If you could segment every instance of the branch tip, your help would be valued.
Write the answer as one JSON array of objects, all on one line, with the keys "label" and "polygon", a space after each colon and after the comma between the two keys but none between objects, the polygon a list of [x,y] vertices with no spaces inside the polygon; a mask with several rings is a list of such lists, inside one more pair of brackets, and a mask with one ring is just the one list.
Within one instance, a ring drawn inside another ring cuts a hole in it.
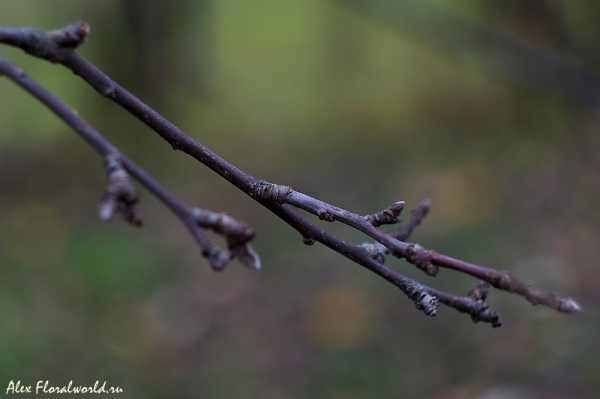
[{"label": "branch tip", "polygon": [[256,251],[248,244],[238,245],[231,247],[230,245],[230,250],[233,256],[237,258],[243,265],[251,269],[256,270],[261,270],[261,262],[260,257]]},{"label": "branch tip", "polygon": [[560,303],[558,306],[558,311],[569,314],[572,313],[582,312],[584,310],[583,309],[576,301],[569,297],[566,297],[561,299]]},{"label": "branch tip", "polygon": [[375,227],[387,224],[396,224],[401,222],[398,218],[404,207],[405,203],[404,201],[398,201],[393,204],[387,208],[377,213],[370,215],[364,216],[364,219]]},{"label": "branch tip", "polygon": [[82,21],[69,25],[63,28],[47,32],[47,34],[58,47],[65,48],[75,49],[86,41],[90,31],[90,25],[83,21]]},{"label": "branch tip", "polygon": [[471,315],[471,318],[474,323],[477,323],[481,321],[490,323],[494,329],[502,326],[502,322],[501,317],[497,311],[491,311],[491,313],[485,304],[485,308],[479,313]]},{"label": "branch tip", "polygon": [[207,259],[211,267],[214,271],[222,271],[229,262],[231,257],[223,250],[213,245],[209,245],[201,250],[201,255]]},{"label": "branch tip", "polygon": [[68,59],[75,49],[85,42],[90,32],[90,26],[86,23],[82,21],[56,30],[48,31],[44,31],[28,28],[5,28],[1,38],[3,43],[15,46],[20,48],[30,55],[47,60],[54,63],[61,63]]},{"label": "branch tip", "polygon": [[432,200],[427,198],[421,201],[416,209],[417,209],[426,214],[428,213],[432,205]]},{"label": "branch tip", "polygon": [[399,228],[394,237],[400,241],[406,241],[410,236],[416,227],[418,227],[429,212],[431,205],[431,200],[425,199],[420,202],[417,206],[410,211],[410,218],[404,225]]},{"label": "branch tip", "polygon": [[117,212],[118,208],[116,201],[102,199],[100,203],[98,211],[99,211],[99,218],[105,222],[111,220]]}]

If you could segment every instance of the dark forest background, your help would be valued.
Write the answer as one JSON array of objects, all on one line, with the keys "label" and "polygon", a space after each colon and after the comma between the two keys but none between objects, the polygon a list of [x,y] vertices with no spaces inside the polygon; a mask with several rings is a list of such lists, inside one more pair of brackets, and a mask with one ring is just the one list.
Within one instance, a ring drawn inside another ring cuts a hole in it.
[{"label": "dark forest background", "polygon": [[[191,158],[173,150],[144,125],[97,94],[67,70],[2,46],[0,51],[74,108],[101,132],[188,204],[228,213],[257,229],[255,247],[263,258],[263,270],[255,273],[233,262],[223,273],[213,273],[180,222],[146,191],[140,207],[146,224],[140,231],[118,221],[105,224],[97,219],[97,205],[106,183],[102,160],[56,117],[5,78],[0,81],[0,391],[13,379],[31,386],[44,379],[55,385],[92,385],[96,380],[125,389],[119,398],[328,398],[529,399],[595,398],[600,394],[600,155],[600,4],[594,1],[511,0],[507,1],[223,0],[0,1],[0,25],[53,29],[81,19],[91,24],[91,36],[79,52],[190,135],[255,177],[282,184],[360,214],[373,213],[400,199],[410,208],[426,197],[433,200],[432,212],[410,240],[451,256],[498,269],[506,269],[529,284],[578,299],[586,312],[568,317],[494,290],[489,303],[503,316],[504,325],[498,330],[443,307],[436,318],[427,318],[393,285],[321,246],[305,247],[297,233]],[[387,264],[432,286],[464,296],[476,280],[444,269],[435,280],[392,258]],[[340,225],[326,224],[328,229],[357,244],[368,239]]]}]

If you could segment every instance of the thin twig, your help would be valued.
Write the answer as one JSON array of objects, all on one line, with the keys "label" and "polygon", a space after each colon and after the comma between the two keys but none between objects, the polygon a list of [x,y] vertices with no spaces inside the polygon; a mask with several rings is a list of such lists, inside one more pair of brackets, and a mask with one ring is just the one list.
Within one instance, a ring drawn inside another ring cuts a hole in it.
[{"label": "thin twig", "polygon": [[329,222],[338,221],[348,225],[366,234],[388,248],[393,256],[404,258],[431,276],[436,276],[437,268],[432,264],[430,256],[431,252],[416,244],[402,242],[383,231],[378,229],[366,218],[346,210],[334,206],[294,190],[290,186],[279,185],[263,181],[259,181],[254,189],[256,197],[260,200],[275,201],[282,204],[289,204],[315,215],[321,219]]},{"label": "thin twig", "polygon": [[[213,269],[220,270],[225,266],[229,259],[225,252],[212,244],[199,227],[209,228],[226,237],[230,251],[245,265],[254,269],[260,269],[260,258],[247,243],[254,238],[254,232],[246,225],[226,215],[188,207],[117,149],[71,109],[29,77],[20,69],[0,55],[0,75],[5,75],[39,100],[78,133],[110,163],[118,162],[139,181],[168,206],[187,226],[200,246],[202,255],[207,257]],[[272,202],[269,207],[273,212],[292,225],[305,236],[309,236],[373,271],[395,284],[414,301],[418,309],[424,311],[427,315],[434,316],[437,303],[431,295],[426,295],[431,289],[388,269],[384,266],[375,263],[362,248],[349,244],[322,230],[286,207]],[[116,169],[120,166],[110,165]]]},{"label": "thin twig", "polygon": [[490,284],[480,280],[475,288],[468,293],[466,297],[457,297],[446,293],[442,291],[433,290],[430,293],[438,298],[440,302],[457,310],[460,312],[465,313],[471,316],[472,321],[476,323],[481,321],[491,323],[492,327],[496,328],[501,326],[502,322],[498,312],[494,311],[490,311],[488,306],[485,302]]},{"label": "thin twig", "polygon": [[[414,208],[410,212],[410,218],[406,223],[399,227],[398,231],[392,235],[395,238],[400,241],[406,241],[412,233],[416,227],[418,227],[428,213],[431,206],[431,202],[428,198],[422,201]],[[368,251],[371,257],[381,263],[385,263],[386,258],[390,253],[390,249],[378,242],[371,243],[367,242],[360,245]]]},{"label": "thin twig", "polygon": [[376,228],[364,218],[354,213],[339,208],[313,198],[305,194],[294,191],[291,187],[260,181],[256,190],[259,198],[275,201],[282,204],[289,204],[309,212],[326,221],[332,221],[337,220],[357,229],[373,238],[390,250],[392,255],[406,260],[432,276],[437,275],[437,266],[453,269],[473,276],[489,283],[496,288],[523,296],[534,305],[541,304],[548,306],[560,312],[569,313],[579,310],[579,306],[572,298],[561,298],[553,293],[538,290],[520,281],[506,271],[499,271],[465,262],[424,248],[417,244],[403,242]]},{"label": "thin twig", "polygon": [[[180,213],[185,206],[175,198],[169,198],[170,194],[142,172],[135,164],[117,151],[94,130],[71,111],[73,117],[65,118],[68,107],[50,95],[20,70],[0,56],[0,74],[5,74],[41,101],[79,133],[103,155],[108,159],[107,163],[115,163],[117,159],[145,185],[181,217]],[[324,231],[318,231],[318,226],[303,220],[297,214],[278,204],[273,204],[273,211],[297,226],[302,226],[297,229],[307,236],[315,236],[318,240],[331,248],[352,258],[395,284],[414,301],[418,309],[431,316],[435,316],[438,301],[432,293],[437,291],[416,282],[373,262],[360,247],[349,245]],[[199,240],[204,256],[208,257],[214,269],[221,269],[228,259],[224,253],[210,243],[197,225],[207,228],[211,228],[217,232],[225,235],[235,243],[229,246],[244,245],[254,237],[254,233],[245,225],[225,215],[194,209],[190,209],[191,215],[185,210],[186,215],[182,219]],[[251,267],[258,268],[256,254],[247,246],[251,260],[247,261]],[[446,302],[450,307],[455,303],[461,303],[458,297]],[[118,166],[112,165],[109,169],[113,168],[118,170]],[[445,297],[453,297],[445,293]],[[241,256],[243,262],[245,256]]]},{"label": "thin twig", "polygon": [[[119,201],[123,201],[123,195],[131,197],[127,200],[129,206],[136,202],[131,191],[133,188],[123,181],[124,177],[121,173],[120,165],[130,173],[179,217],[188,228],[201,249],[201,254],[207,258],[214,269],[221,270],[229,260],[229,256],[222,250],[212,244],[200,227],[211,228],[237,244],[229,246],[238,252],[238,246],[247,247],[248,241],[255,237],[250,229],[246,228],[247,240],[240,240],[238,236],[233,234],[229,235],[228,231],[221,229],[218,223],[198,219],[197,211],[186,205],[148,174],[140,167],[124,155],[119,150],[88,124],[73,110],[25,74],[23,70],[17,67],[0,55],[0,75],[5,75],[40,101],[73,129],[97,151],[101,154],[106,161],[111,186],[106,190]],[[102,219],[109,219],[112,199],[105,197],[101,203],[100,215]],[[130,214],[125,216],[133,218],[131,222],[135,224],[141,223],[129,210]],[[254,262],[256,268],[260,268],[260,262],[257,258]],[[229,224],[233,224],[234,219],[230,218]],[[241,262],[246,264],[245,259],[240,258]],[[234,221],[241,225],[243,223]]]},{"label": "thin twig", "polygon": [[408,221],[399,228],[397,232],[393,235],[397,240],[402,241],[406,241],[410,236],[416,227],[420,225],[422,221],[427,215],[431,207],[431,200],[425,199],[420,202],[417,206],[410,211],[410,217]]}]

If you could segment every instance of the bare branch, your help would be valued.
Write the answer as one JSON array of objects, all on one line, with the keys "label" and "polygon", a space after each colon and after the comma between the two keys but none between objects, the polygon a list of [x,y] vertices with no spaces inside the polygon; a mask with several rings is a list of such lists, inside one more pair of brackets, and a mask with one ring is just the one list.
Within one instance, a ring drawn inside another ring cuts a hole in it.
[{"label": "bare branch", "polygon": [[336,220],[348,225],[368,235],[389,249],[393,255],[399,258],[404,258],[431,276],[436,276],[437,268],[431,263],[431,251],[425,250],[417,244],[408,244],[400,241],[375,227],[369,220],[359,215],[334,206],[294,190],[288,186],[278,185],[264,181],[258,181],[254,186],[254,196],[259,200],[266,200],[289,204],[313,214],[326,221],[331,222]]},{"label": "bare branch", "polygon": [[[39,100],[74,130],[105,158],[110,185],[100,205],[100,216],[102,220],[109,220],[118,210],[124,215],[130,224],[137,225],[142,223],[133,207],[137,200],[137,194],[127,177],[125,170],[130,173],[179,217],[188,228],[200,247],[202,255],[208,259],[212,268],[216,270],[222,270],[229,260],[229,256],[222,250],[212,244],[201,229],[194,210],[182,202],[136,164],[124,155],[98,132],[83,120],[77,113],[46,90],[17,67],[0,55],[0,75],[5,75]],[[247,243],[254,237],[253,232],[251,237],[244,240],[243,251],[234,246],[236,256],[246,265],[251,262],[246,258],[256,255],[253,264],[261,264],[257,256]],[[232,234],[230,239],[228,232],[224,231],[226,239],[239,242],[239,233]]]},{"label": "bare branch", "polygon": [[460,312],[470,315],[472,320],[476,323],[481,321],[490,323],[495,328],[501,326],[502,322],[498,312],[494,311],[490,311],[488,306],[485,302],[490,284],[479,280],[477,287],[469,292],[466,297],[457,297],[449,295],[444,292],[435,291],[430,293],[440,299],[440,302],[457,310]]},{"label": "bare branch", "polygon": [[20,48],[29,54],[56,63],[64,61],[77,47],[85,42],[89,33],[90,29],[89,25],[84,22],[79,22],[60,29],[47,32],[29,28],[0,28],[0,42],[12,45]]},{"label": "bare branch", "polygon": [[410,211],[410,217],[408,221],[398,229],[398,230],[393,236],[400,241],[406,241],[410,236],[416,227],[420,225],[422,221],[427,215],[431,207],[431,200],[425,199],[420,202],[417,206]]},{"label": "bare branch", "polygon": [[557,311],[564,313],[573,313],[581,310],[579,304],[571,298],[566,297],[562,298],[553,293],[539,290],[532,287],[520,281],[506,271],[500,271],[475,265],[433,252],[432,251],[431,256],[432,262],[440,266],[460,271],[476,277],[489,283],[494,287],[510,293],[515,293],[522,296],[534,305],[544,305],[552,308]]},{"label": "bare branch", "polygon": [[[175,149],[183,151],[198,160],[267,208],[299,232],[307,246],[318,241],[346,257],[371,270],[397,286],[426,314],[434,315],[437,301],[471,315],[473,320],[490,322],[496,327],[500,322],[496,314],[489,312],[482,298],[458,297],[424,286],[383,266],[386,252],[376,245],[382,245],[394,256],[406,259],[430,275],[435,275],[439,266],[453,269],[476,277],[499,289],[521,295],[534,304],[542,304],[564,313],[570,313],[580,308],[571,298],[560,298],[553,294],[537,290],[519,281],[507,273],[471,264],[439,254],[415,244],[404,242],[428,211],[429,203],[424,201],[411,216],[410,221],[393,236],[375,228],[383,223],[395,223],[404,203],[399,201],[385,210],[365,217],[339,208],[293,190],[288,186],[278,185],[258,180],[237,168],[180,130],[148,106],[113,81],[94,66],[73,51],[74,46],[83,42],[89,30],[83,22],[64,28],[64,33],[55,30],[46,34],[33,30],[0,28],[0,42],[18,46],[33,55],[63,64],[85,80],[102,95],[119,104],[155,131]],[[249,267],[259,268],[258,257],[238,233],[245,229],[236,224],[230,225],[226,215],[193,212],[160,186],[151,188],[155,182],[147,175],[141,177],[138,167],[110,146],[106,153],[99,150],[103,155],[118,154],[125,168],[167,204],[184,222],[196,237],[194,227],[204,224],[225,236],[232,254]],[[301,208],[327,221],[337,220],[357,229],[379,242],[373,247],[352,245],[330,234],[294,212],[286,204]],[[57,111],[34,90],[33,94],[76,130],[80,132],[82,120],[71,118],[72,112]],[[214,269],[220,269],[225,257],[205,242],[202,252],[204,256],[208,256]],[[82,135],[96,148],[97,140],[94,135]],[[64,39],[76,37],[73,33],[82,32],[80,41]],[[38,49],[41,35],[44,51]],[[11,78],[28,90],[17,77]],[[54,40],[55,45],[45,43]]]},{"label": "bare branch", "polygon": [[473,276],[489,283],[496,288],[522,296],[534,305],[541,304],[548,306],[560,312],[569,313],[579,310],[577,303],[572,298],[561,298],[552,293],[541,291],[523,283],[505,271],[499,271],[465,262],[424,248],[417,244],[403,242],[376,228],[360,216],[295,191],[291,187],[277,185],[259,180],[256,187],[256,194],[260,199],[286,203],[307,211],[318,216],[321,220],[332,221],[337,220],[357,229],[373,238],[390,250],[391,254],[399,258],[404,258],[431,276],[435,276],[438,271],[438,266],[456,270]]},{"label": "bare branch", "polygon": [[[418,227],[428,213],[431,206],[431,202],[428,198],[418,203],[417,207],[411,210],[409,220],[399,228],[397,232],[393,234],[393,237],[401,241],[406,241],[412,233],[416,227]],[[386,257],[390,254],[390,250],[379,242],[373,243],[363,243],[362,246],[368,251],[372,258],[381,263],[385,263]]]}]

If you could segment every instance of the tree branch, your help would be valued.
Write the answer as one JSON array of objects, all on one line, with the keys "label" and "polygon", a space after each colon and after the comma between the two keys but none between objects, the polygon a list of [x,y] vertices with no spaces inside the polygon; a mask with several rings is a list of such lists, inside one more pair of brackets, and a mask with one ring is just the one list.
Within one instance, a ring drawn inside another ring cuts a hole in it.
[{"label": "tree branch", "polygon": [[[46,90],[17,67],[0,55],[0,75],[5,75],[40,101],[73,129],[97,151],[105,160],[110,184],[100,204],[100,219],[105,220],[112,218],[120,206],[129,223],[141,227],[141,220],[132,207],[137,201],[137,192],[128,180],[126,171],[131,174],[179,217],[189,230],[200,247],[202,255],[208,259],[212,269],[222,270],[229,261],[229,256],[223,251],[210,242],[200,227],[209,228],[225,236],[233,256],[237,256],[244,265],[251,265],[246,259],[247,252],[252,251],[247,244],[255,235],[247,226],[229,217],[225,226],[235,226],[224,228],[222,223],[223,217],[208,211],[194,210],[182,202],[136,164],[124,155],[113,145],[81,118],[76,112]],[[260,262],[257,257],[251,264],[253,268],[260,268]],[[243,228],[245,236],[241,239],[239,231]],[[244,251],[238,247],[245,247]]]},{"label": "tree branch", "polygon": [[256,189],[258,198],[292,205],[311,213],[326,221],[340,221],[370,236],[388,249],[392,255],[406,260],[431,276],[435,276],[438,271],[438,266],[456,270],[473,276],[487,282],[496,288],[523,296],[534,305],[541,304],[548,306],[560,312],[568,313],[579,310],[575,301],[570,298],[561,298],[552,293],[541,291],[523,283],[505,271],[499,271],[468,263],[424,248],[417,244],[403,242],[376,228],[365,218],[295,191],[290,187],[260,181]]},{"label": "tree branch", "polygon": [[[579,305],[571,298],[559,298],[554,294],[537,290],[521,282],[507,273],[471,264],[425,249],[417,244],[404,242],[428,211],[430,202],[423,202],[411,214],[411,220],[393,236],[375,228],[382,224],[395,223],[405,203],[397,202],[386,209],[373,215],[360,216],[293,190],[289,187],[258,180],[237,168],[186,134],[108,77],[73,50],[86,39],[89,29],[87,24],[81,22],[56,31],[44,32],[31,29],[0,28],[0,42],[20,47],[29,54],[62,64],[81,77],[102,95],[119,104],[155,131],[175,149],[183,151],[198,160],[267,208],[299,232],[308,246],[317,241],[376,273],[397,286],[426,314],[434,315],[439,302],[470,315],[474,321],[486,321],[495,326],[500,326],[499,316],[494,312],[489,312],[484,302],[488,288],[477,290],[486,294],[457,297],[420,284],[383,266],[386,253],[405,259],[431,275],[437,274],[437,266],[449,268],[474,276],[499,289],[518,294],[534,304],[542,304],[564,313],[580,310]],[[173,209],[187,226],[205,223],[218,232],[226,235],[230,251],[248,266],[255,267],[257,255],[245,245],[252,236],[242,225],[229,225],[229,218],[191,210],[164,189],[154,187],[150,177],[141,173],[139,168],[109,144],[110,151],[106,154],[99,150],[105,157],[116,153],[126,169]],[[301,208],[327,221],[340,221],[372,237],[384,248],[376,247],[377,257],[366,247],[346,243],[310,222],[289,208],[286,204]],[[31,80],[20,76],[21,72],[15,77],[6,74],[39,99],[79,133],[83,122],[65,105],[67,111],[56,111],[56,102],[43,100],[52,94],[40,95],[41,87],[30,92]],[[97,149],[97,137],[92,134],[83,136]]]}]

